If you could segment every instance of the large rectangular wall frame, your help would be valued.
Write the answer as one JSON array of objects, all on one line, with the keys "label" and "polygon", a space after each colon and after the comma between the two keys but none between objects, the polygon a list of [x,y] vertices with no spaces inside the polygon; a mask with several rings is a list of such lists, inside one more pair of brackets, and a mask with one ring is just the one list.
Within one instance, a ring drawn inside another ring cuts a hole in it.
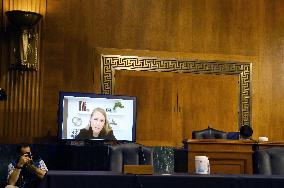
[{"label": "large rectangular wall frame", "polygon": [[239,104],[239,126],[246,125],[251,126],[251,113],[252,109],[251,104],[252,104],[251,93],[252,66],[252,62],[242,62],[220,61],[191,60],[166,59],[162,59],[154,57],[125,56],[119,55],[105,55],[101,54],[101,92],[105,94],[111,94],[114,92],[115,84],[115,79],[114,75],[116,70],[148,71],[167,72],[191,73],[202,74],[214,74],[237,75],[239,78],[239,87],[240,91]]}]

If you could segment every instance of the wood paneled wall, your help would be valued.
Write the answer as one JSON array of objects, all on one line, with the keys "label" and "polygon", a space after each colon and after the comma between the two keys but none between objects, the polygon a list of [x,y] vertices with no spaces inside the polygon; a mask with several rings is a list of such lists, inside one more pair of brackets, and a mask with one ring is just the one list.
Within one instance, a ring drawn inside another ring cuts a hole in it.
[{"label": "wood paneled wall", "polygon": [[[198,53],[206,58],[222,59],[222,56],[231,57],[244,56],[255,57],[253,64],[252,117],[255,137],[262,136],[268,136],[270,140],[284,140],[284,79],[283,75],[284,67],[283,61],[284,47],[284,21],[283,0],[179,0],[175,1],[169,0],[142,0],[138,1],[128,0],[119,1],[111,0],[81,0],[46,0],[46,15],[44,20],[43,53],[41,72],[35,73],[42,78],[29,77],[40,92],[32,97],[34,101],[42,101],[39,106],[33,105],[29,108],[38,112],[36,124],[29,124],[28,131],[36,126],[38,130],[28,134],[30,137],[48,135],[56,136],[57,132],[57,115],[58,91],[63,90],[67,91],[100,92],[97,88],[100,83],[93,75],[93,70],[95,61],[94,48],[98,47],[161,51]],[[24,108],[13,103],[24,104],[16,101],[12,102],[10,93],[10,97],[7,102],[1,102],[1,122],[5,123],[0,126],[2,136],[21,136],[17,130],[24,117]],[[15,94],[15,99],[23,97],[12,84],[12,78],[3,66],[7,58],[6,52],[2,48],[1,57],[1,87],[11,88]],[[2,4],[13,0],[1,0]],[[11,115],[12,109],[19,114]],[[10,123],[14,125],[9,127],[5,124]],[[9,121],[19,122],[16,124]]]}]

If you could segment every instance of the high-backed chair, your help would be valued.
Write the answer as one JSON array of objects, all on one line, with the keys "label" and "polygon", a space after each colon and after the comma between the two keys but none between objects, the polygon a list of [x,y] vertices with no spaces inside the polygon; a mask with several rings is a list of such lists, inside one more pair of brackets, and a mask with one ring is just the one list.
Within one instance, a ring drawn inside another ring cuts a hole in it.
[{"label": "high-backed chair", "polygon": [[226,139],[227,137],[227,133],[222,131],[220,131],[209,127],[206,129],[195,131],[192,132],[192,139]]},{"label": "high-backed chair", "polygon": [[123,172],[123,166],[126,165],[153,165],[153,149],[149,147],[146,147],[142,145],[133,143],[124,143],[126,144],[121,144],[109,146],[109,154],[110,156],[109,160],[110,171],[119,172]]},{"label": "high-backed chair", "polygon": [[258,150],[254,152],[253,159],[254,173],[258,174],[269,175],[284,175],[284,148],[280,148],[274,147],[275,148],[270,148]]}]

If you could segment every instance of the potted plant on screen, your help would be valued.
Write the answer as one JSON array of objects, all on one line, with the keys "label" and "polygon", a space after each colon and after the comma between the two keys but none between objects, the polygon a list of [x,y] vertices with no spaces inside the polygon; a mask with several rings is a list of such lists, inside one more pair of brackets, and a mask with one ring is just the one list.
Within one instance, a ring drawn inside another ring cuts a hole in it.
[{"label": "potted plant on screen", "polygon": [[124,107],[121,102],[122,101],[118,101],[116,102],[115,103],[113,109],[114,112],[117,112],[117,109],[121,109],[124,108]]}]

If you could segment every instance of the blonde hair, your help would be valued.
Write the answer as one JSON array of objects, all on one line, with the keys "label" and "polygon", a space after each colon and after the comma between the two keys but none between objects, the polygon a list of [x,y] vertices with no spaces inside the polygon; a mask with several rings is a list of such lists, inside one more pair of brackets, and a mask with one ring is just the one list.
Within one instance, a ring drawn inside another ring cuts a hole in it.
[{"label": "blonde hair", "polygon": [[[105,110],[99,107],[98,107],[94,109],[91,114],[90,119],[91,120],[92,117],[95,112],[101,112],[99,113],[103,114],[104,118],[105,118],[105,122],[103,127],[100,133],[98,134],[101,136],[106,136],[111,130],[112,132],[112,129],[110,125],[109,124],[106,112]],[[89,130],[91,127],[91,125],[90,120],[89,122],[86,128],[85,129]]]}]

